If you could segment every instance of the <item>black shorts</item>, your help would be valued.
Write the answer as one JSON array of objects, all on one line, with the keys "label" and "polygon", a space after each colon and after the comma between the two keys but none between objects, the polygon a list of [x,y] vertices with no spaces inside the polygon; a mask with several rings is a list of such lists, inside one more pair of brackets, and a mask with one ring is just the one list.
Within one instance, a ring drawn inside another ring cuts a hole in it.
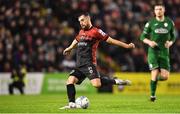
[{"label": "black shorts", "polygon": [[87,76],[89,80],[95,79],[96,78],[100,78],[100,75],[98,71],[97,70],[95,65],[86,65],[84,66],[78,67],[74,69],[71,71],[69,76],[75,76],[78,80],[79,81],[75,84],[80,84],[84,81]]}]

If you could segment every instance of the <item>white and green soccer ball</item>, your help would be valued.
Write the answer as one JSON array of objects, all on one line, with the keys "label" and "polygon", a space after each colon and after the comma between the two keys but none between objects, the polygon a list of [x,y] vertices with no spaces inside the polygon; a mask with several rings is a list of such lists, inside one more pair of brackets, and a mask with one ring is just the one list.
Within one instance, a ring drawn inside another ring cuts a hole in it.
[{"label": "white and green soccer ball", "polygon": [[77,106],[78,104],[81,108],[86,109],[88,108],[90,103],[89,99],[85,96],[81,96],[77,98],[75,102]]}]

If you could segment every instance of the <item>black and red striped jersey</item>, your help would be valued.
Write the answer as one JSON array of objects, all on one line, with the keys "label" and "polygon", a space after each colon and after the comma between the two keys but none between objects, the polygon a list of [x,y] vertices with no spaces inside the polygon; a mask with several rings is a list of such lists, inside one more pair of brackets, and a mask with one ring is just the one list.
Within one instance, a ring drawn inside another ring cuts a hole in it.
[{"label": "black and red striped jersey", "polygon": [[90,29],[86,30],[81,29],[79,32],[79,33],[76,37],[77,42],[78,40],[76,57],[77,59],[77,67],[79,67],[85,65],[92,64],[96,65],[97,64],[96,59],[96,53],[98,46],[99,42],[102,41],[106,41],[109,36],[100,29],[99,29],[95,27],[91,27]]}]

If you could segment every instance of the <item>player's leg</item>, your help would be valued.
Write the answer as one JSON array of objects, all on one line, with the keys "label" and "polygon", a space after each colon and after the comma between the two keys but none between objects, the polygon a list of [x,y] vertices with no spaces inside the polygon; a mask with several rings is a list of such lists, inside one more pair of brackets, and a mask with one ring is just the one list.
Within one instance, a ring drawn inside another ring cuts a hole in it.
[{"label": "player's leg", "polygon": [[160,80],[163,81],[168,80],[170,72],[168,70],[164,69],[160,69],[161,73],[159,74],[161,74],[161,78],[158,80],[162,79]]},{"label": "player's leg", "polygon": [[155,92],[156,94],[157,82],[157,77],[159,73],[159,67],[158,60],[158,56],[157,52],[155,52],[152,50],[151,49],[148,53],[148,59],[149,69],[151,70],[151,74],[150,87],[151,96],[150,99],[151,101],[155,101],[156,99]]},{"label": "player's leg", "polygon": [[85,77],[79,70],[75,69],[76,70],[72,70],[72,72],[70,74],[69,78],[68,78],[66,83],[67,93],[68,98],[69,102],[70,103],[66,106],[60,108],[60,109],[64,109],[77,108],[81,108],[75,104],[75,94],[76,96],[75,84],[81,84],[82,82],[85,78]]},{"label": "player's leg", "polygon": [[117,78],[112,78],[109,76],[102,76],[100,77],[102,85],[131,85],[131,81],[129,80],[124,80]]},{"label": "player's leg", "polygon": [[156,99],[155,93],[156,93],[157,84],[157,80],[156,80],[159,73],[159,69],[155,69],[151,70],[151,80],[150,85],[151,95],[150,99],[151,101],[155,101]]},{"label": "player's leg", "polygon": [[99,77],[101,78],[97,78],[91,79],[91,81],[92,85],[97,88],[101,87],[101,85],[131,85],[131,81],[127,80],[116,79],[112,79],[108,77]]},{"label": "player's leg", "polygon": [[20,92],[23,96],[24,92],[24,86],[22,82],[18,82],[17,86],[17,90],[18,88]]},{"label": "player's leg", "polygon": [[74,76],[71,75],[71,77],[70,75],[66,83],[67,94],[69,102],[75,102],[75,93],[76,95],[75,85],[74,84],[78,82],[78,79]]},{"label": "player's leg", "polygon": [[101,87],[101,82],[100,78],[93,78],[95,79],[91,79],[91,83],[94,87],[98,88]]},{"label": "player's leg", "polygon": [[169,57],[165,55],[161,55],[160,62],[160,69],[161,67],[160,72],[161,72],[159,76],[157,77],[158,81],[164,81],[168,79],[169,77],[170,71],[169,73],[170,69]]},{"label": "player's leg", "polygon": [[9,83],[9,94],[13,95],[11,94],[13,94],[13,90],[14,86],[12,82],[10,85]]},{"label": "player's leg", "polygon": [[123,80],[116,78],[114,79],[107,76],[100,76],[99,72],[97,71],[96,66],[92,65],[88,67],[88,74],[87,72],[88,77],[91,81],[92,85],[97,88],[101,86],[102,85],[114,85],[112,84],[121,85],[129,85],[132,83],[128,80]]},{"label": "player's leg", "polygon": [[68,100],[69,101],[68,105],[64,106],[58,109],[67,109],[76,108],[75,99],[76,92],[75,87],[75,85],[74,84],[78,82],[78,79],[74,76],[72,75],[71,74],[67,80],[66,85]]},{"label": "player's leg", "polygon": [[[116,84],[116,83],[115,79],[111,79],[107,77],[97,77],[96,75],[96,78],[91,78],[91,82],[93,86],[97,88],[101,87],[101,85],[111,85]],[[94,75],[93,77],[95,77]],[[92,77],[92,76],[91,75],[91,77]]]},{"label": "player's leg", "polygon": [[160,75],[158,75],[157,80],[160,81],[164,81],[168,80],[170,72],[168,70],[164,69],[160,69]]}]

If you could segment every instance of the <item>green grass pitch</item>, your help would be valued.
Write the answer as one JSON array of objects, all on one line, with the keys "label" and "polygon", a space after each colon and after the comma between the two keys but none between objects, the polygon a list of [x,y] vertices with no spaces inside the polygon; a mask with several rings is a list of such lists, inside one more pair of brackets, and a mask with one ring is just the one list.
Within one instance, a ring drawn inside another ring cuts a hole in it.
[{"label": "green grass pitch", "polygon": [[67,104],[67,101],[66,94],[58,94],[60,95],[54,94],[56,95],[26,95],[20,96],[22,95],[6,96],[0,96],[0,113],[81,113],[79,114],[88,113],[96,113],[94,114],[102,113],[106,113],[110,114],[117,113],[180,113],[180,95],[158,95],[158,100],[155,102],[151,102],[148,100],[150,96],[144,95],[135,95],[113,94],[78,94],[77,96],[83,95],[88,97],[90,101],[90,106],[86,109],[79,109],[63,110],[59,110],[58,108]]}]

